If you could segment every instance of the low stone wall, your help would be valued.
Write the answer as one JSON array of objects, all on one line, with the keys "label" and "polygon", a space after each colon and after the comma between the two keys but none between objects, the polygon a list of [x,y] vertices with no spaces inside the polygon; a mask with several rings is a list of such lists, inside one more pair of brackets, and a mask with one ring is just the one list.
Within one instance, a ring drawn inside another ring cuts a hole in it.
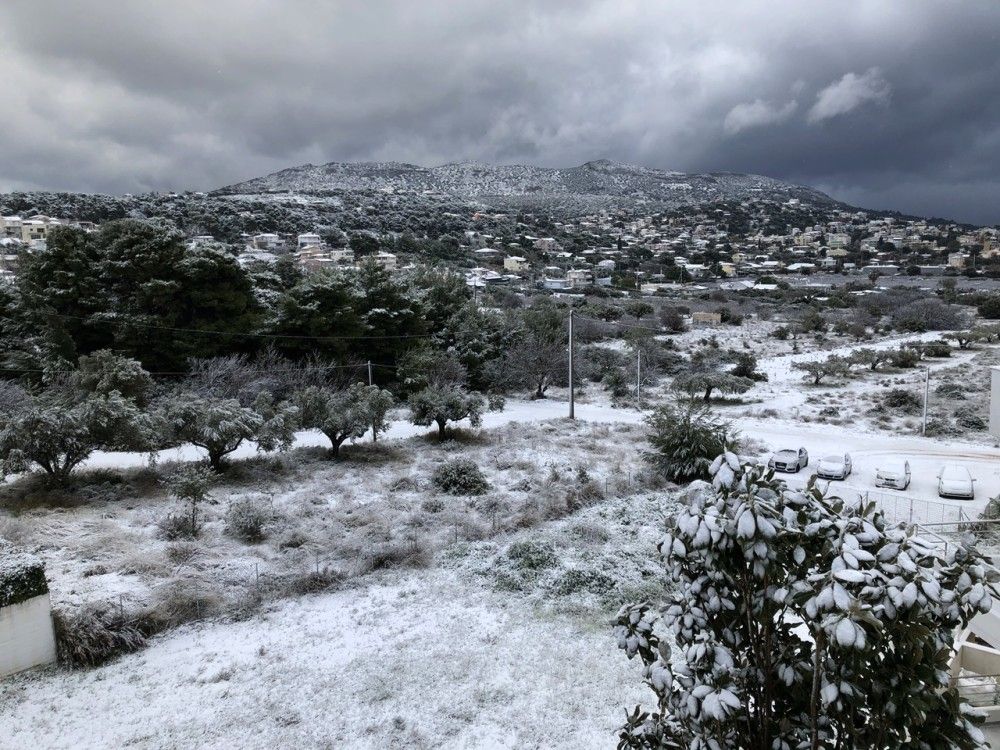
[{"label": "low stone wall", "polygon": [[56,649],[48,589],[41,561],[30,555],[14,552],[8,547],[0,547],[0,678],[37,666],[54,662],[56,658]]}]

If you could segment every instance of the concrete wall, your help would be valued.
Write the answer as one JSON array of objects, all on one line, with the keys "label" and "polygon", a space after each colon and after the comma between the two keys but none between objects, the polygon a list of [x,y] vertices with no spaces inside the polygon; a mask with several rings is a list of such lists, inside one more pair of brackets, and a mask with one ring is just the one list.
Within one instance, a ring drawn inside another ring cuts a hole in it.
[{"label": "concrete wall", "polygon": [[16,673],[29,668],[54,662],[56,658],[55,640],[51,616],[49,595],[46,593],[20,603],[0,608],[0,678]]}]

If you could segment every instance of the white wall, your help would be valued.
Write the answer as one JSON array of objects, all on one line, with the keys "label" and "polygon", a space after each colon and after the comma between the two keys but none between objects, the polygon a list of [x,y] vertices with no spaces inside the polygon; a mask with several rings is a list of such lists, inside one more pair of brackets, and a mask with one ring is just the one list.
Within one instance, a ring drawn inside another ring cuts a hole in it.
[{"label": "white wall", "polygon": [[55,642],[51,616],[49,594],[45,593],[20,603],[0,608],[0,678],[32,667],[54,662],[56,658]]}]

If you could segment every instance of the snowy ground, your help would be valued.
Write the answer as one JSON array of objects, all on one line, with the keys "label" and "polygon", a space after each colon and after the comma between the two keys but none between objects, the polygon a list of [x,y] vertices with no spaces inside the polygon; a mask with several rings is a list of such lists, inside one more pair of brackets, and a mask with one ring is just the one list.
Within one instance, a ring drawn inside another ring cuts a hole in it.
[{"label": "snowy ground", "polygon": [[[540,401],[510,400],[503,412],[484,415],[485,439],[442,448],[423,439],[428,430],[398,420],[381,439],[385,452],[334,465],[290,456],[288,472],[272,483],[250,480],[218,492],[220,504],[251,491],[267,495],[285,524],[280,534],[307,531],[312,543],[342,548],[393,532],[393,523],[437,518],[422,507],[429,471],[451,456],[468,456],[482,465],[511,518],[537,525],[490,528],[489,511],[472,503],[458,507],[465,541],[445,546],[436,527],[422,526],[436,558],[429,568],[369,572],[351,578],[336,592],[274,601],[242,622],[208,621],[184,626],[155,639],[148,649],[94,670],[70,673],[51,670],[16,677],[0,685],[0,748],[125,747],[610,747],[624,707],[648,700],[638,672],[614,646],[608,621],[618,602],[664,589],[648,567],[660,518],[642,498],[665,496],[640,484],[643,412],[613,406],[601,390],[591,385],[576,403],[577,425],[569,424],[564,391]],[[882,490],[874,499],[899,511],[915,499],[916,521],[952,520],[955,507],[972,517],[1000,490],[1000,449],[984,433],[932,439],[890,430],[862,414],[849,425],[814,419],[821,404],[863,413],[867,397],[901,380],[917,382],[917,372],[865,375],[842,386],[806,387],[791,362],[849,352],[859,345],[840,338],[793,353],[789,342],[775,342],[758,329],[722,330],[723,346],[761,345],[760,368],[770,376],[738,402],[721,408],[762,459],[776,449],[806,447],[814,464],[825,454],[850,452],[854,461],[854,476],[833,486],[842,493],[871,490],[876,467],[889,456],[909,459],[914,480],[905,494]],[[215,575],[226,590],[245,585],[251,570],[287,570],[310,562],[308,548],[283,549],[279,538],[253,547],[235,545],[221,530],[220,510],[209,509],[208,542],[177,564],[177,550],[155,538],[155,520],[170,507],[161,491],[131,501],[37,509],[6,523],[46,557],[57,603],[70,604],[101,597],[143,597],[184,566]],[[505,550],[522,535],[554,543],[560,562],[540,574],[511,573]],[[965,464],[977,481],[975,501],[944,501],[937,498],[935,473],[944,462]],[[544,508],[573,490],[580,467],[609,498],[554,521]],[[956,368],[981,369],[985,348],[929,363],[932,378],[955,378]],[[111,453],[93,455],[87,469],[143,467],[149,456]],[[157,455],[159,465],[203,458],[197,449],[184,448]],[[322,435],[302,433],[295,447],[324,445]],[[718,331],[685,333],[682,347]],[[921,335],[882,341],[874,346],[893,347]],[[246,444],[234,458],[255,456],[255,447]],[[666,397],[663,387],[648,391],[652,402]],[[608,585],[607,575],[627,582],[625,589]],[[792,484],[807,480],[808,470],[787,479]]]},{"label": "snowy ground", "polygon": [[611,747],[625,707],[646,699],[637,664],[628,662],[614,646],[609,623],[589,616],[541,612],[448,570],[386,575],[382,581],[362,588],[295,600],[246,622],[187,627],[158,641],[155,646],[100,669],[66,674],[40,673],[5,684],[0,702],[0,748],[250,748]]}]

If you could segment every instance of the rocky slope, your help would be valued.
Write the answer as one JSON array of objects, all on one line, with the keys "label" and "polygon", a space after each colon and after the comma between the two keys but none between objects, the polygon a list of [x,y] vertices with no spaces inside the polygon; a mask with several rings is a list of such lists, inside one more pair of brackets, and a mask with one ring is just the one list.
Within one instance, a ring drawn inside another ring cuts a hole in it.
[{"label": "rocky slope", "polygon": [[493,165],[471,162],[456,163],[429,168],[403,163],[331,163],[319,166],[303,165],[222,188],[216,194],[261,194],[278,192],[312,194],[339,191],[373,190],[391,192],[437,194],[458,199],[487,203],[547,203],[552,201],[571,200],[613,204],[622,201],[639,201],[670,205],[696,204],[746,198],[797,199],[814,204],[834,204],[833,199],[814,189],[790,184],[764,176],[727,173],[690,174],[623,164],[602,160],[570,168],[550,168],[516,165]]}]

